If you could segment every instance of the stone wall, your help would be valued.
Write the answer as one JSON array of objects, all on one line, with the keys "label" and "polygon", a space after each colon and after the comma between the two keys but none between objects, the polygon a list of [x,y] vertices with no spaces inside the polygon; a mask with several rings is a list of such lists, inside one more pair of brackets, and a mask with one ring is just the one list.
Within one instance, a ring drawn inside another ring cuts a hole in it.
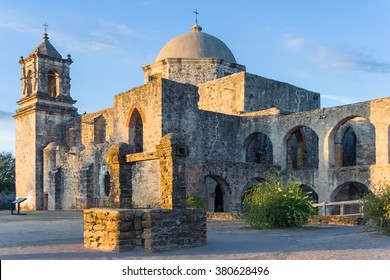
[{"label": "stone wall", "polygon": [[312,110],[320,107],[320,94],[282,82],[273,80],[245,72],[242,72],[222,78],[206,82],[202,84],[198,84],[200,97],[199,105],[199,109],[227,114],[234,115],[239,115],[245,112],[254,112],[269,109],[275,107],[287,112],[299,112]]},{"label": "stone wall", "polygon": [[127,251],[137,247],[143,247],[146,252],[157,252],[201,246],[206,243],[206,214],[203,210],[197,209],[187,209],[184,211],[175,211],[167,209],[99,209],[96,208],[84,210],[84,246],[92,249],[96,249],[106,251]]},{"label": "stone wall", "polygon": [[182,83],[187,83],[195,85],[220,78],[229,75],[240,72],[245,71],[245,66],[215,58],[168,58],[143,67],[145,74],[145,84],[156,79],[163,78]]}]

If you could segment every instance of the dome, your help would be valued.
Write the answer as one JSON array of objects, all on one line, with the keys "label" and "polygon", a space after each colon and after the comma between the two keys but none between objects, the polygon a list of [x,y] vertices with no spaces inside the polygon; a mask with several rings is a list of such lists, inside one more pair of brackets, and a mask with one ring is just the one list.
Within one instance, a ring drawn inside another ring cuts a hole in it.
[{"label": "dome", "polygon": [[191,30],[192,31],[178,36],[169,41],[161,50],[157,56],[155,61],[157,62],[166,58],[217,58],[222,59],[229,62],[236,63],[235,57],[228,47],[222,41],[215,37],[206,33],[202,32],[202,28],[198,25],[194,25]]}]

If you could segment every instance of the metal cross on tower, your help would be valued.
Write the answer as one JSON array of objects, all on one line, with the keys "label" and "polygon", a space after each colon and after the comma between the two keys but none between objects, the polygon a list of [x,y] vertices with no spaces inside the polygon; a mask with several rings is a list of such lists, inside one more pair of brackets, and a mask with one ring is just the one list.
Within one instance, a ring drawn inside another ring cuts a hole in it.
[{"label": "metal cross on tower", "polygon": [[45,33],[47,33],[47,28],[49,27],[47,23],[45,23],[43,24]]},{"label": "metal cross on tower", "polygon": [[197,24],[197,20],[199,13],[197,10],[197,9],[194,11],[192,12],[195,13],[196,17],[196,26]]}]

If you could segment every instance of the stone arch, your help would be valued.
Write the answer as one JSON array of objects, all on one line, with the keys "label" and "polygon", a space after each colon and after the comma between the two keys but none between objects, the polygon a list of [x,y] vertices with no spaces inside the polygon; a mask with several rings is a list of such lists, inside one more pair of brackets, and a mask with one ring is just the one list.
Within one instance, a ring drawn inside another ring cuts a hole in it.
[{"label": "stone arch", "polygon": [[243,148],[245,149],[245,162],[253,162],[261,164],[273,164],[273,146],[272,142],[268,136],[268,135],[261,132],[254,132],[246,138],[243,144]]},{"label": "stone arch", "polygon": [[350,116],[338,122],[336,126],[332,128],[329,134],[328,147],[330,156],[329,159],[329,163],[330,167],[338,167],[362,165],[375,164],[376,160],[375,153],[375,127],[368,119],[358,116]]},{"label": "stone arch", "polygon": [[[342,184],[337,187],[332,193],[330,197],[330,201],[333,202],[356,200],[360,199],[366,195],[370,192],[368,186],[360,182],[354,181],[350,181]],[[346,205],[344,209],[344,214],[354,214],[359,212],[359,205]],[[340,206],[335,206],[330,209],[330,212],[332,215],[340,213]]]},{"label": "stone arch", "polygon": [[132,152],[136,153],[143,152],[143,129],[145,122],[146,122],[144,113],[140,106],[136,104],[134,104],[131,108],[129,112],[128,119],[127,118],[128,134],[129,144],[132,148]]},{"label": "stone arch", "polygon": [[106,139],[106,120],[104,116],[102,115],[98,115],[100,116],[95,117],[93,122],[94,128],[94,143],[98,144],[102,144],[105,143]]},{"label": "stone arch", "polygon": [[311,199],[312,199],[313,203],[318,203],[319,201],[319,197],[317,193],[312,186],[305,184],[303,184],[300,186],[302,190],[308,194]]},{"label": "stone arch", "polygon": [[47,91],[49,96],[53,97],[57,97],[59,94],[60,87],[59,84],[59,76],[57,72],[53,69],[52,69],[48,71],[47,76]]},{"label": "stone arch", "polygon": [[249,194],[252,188],[260,182],[265,180],[264,178],[260,177],[256,177],[251,179],[245,184],[241,194],[241,211],[244,212],[245,212],[244,206],[244,202],[245,196]]},{"label": "stone arch", "polygon": [[216,175],[206,175],[205,178],[205,183],[208,195],[208,212],[229,212],[230,208],[230,203],[231,191],[229,187],[227,182],[221,177]]},{"label": "stone arch", "polygon": [[318,136],[310,127],[304,126],[296,126],[287,133],[285,139],[285,143],[287,154],[286,153],[287,168],[294,169],[309,169],[318,168]]}]

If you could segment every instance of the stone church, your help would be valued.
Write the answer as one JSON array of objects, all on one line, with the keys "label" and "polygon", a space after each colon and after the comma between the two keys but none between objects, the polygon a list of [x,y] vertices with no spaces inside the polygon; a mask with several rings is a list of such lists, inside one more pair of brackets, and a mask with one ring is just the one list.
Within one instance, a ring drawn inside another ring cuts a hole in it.
[{"label": "stone church", "polygon": [[[140,159],[144,153],[152,153],[165,134],[174,133],[182,137],[190,150],[186,160],[185,181],[187,192],[200,197],[210,212],[223,212],[240,213],[244,192],[264,177],[268,169],[277,170],[283,177],[291,177],[302,182],[302,189],[311,190],[314,201],[325,202],[352,200],[360,197],[382,182],[390,178],[390,98],[386,98],[331,108],[320,108],[320,94],[299,87],[246,72],[245,66],[238,63],[230,49],[219,39],[206,33],[196,23],[189,32],[174,38],[163,47],[151,64],[144,66],[144,84],[113,96],[113,107],[90,113],[78,114],[70,89],[70,66],[73,62],[69,54],[65,59],[56,50],[45,33],[42,42],[25,58],[20,58],[22,94],[16,114],[16,196],[27,198],[26,209],[78,209],[110,206],[113,178],[105,156],[114,144],[126,143],[129,153]],[[132,174],[127,183],[131,185],[132,199],[127,208],[158,208],[160,203],[159,185],[161,173],[158,160],[135,160],[130,163]]]}]

